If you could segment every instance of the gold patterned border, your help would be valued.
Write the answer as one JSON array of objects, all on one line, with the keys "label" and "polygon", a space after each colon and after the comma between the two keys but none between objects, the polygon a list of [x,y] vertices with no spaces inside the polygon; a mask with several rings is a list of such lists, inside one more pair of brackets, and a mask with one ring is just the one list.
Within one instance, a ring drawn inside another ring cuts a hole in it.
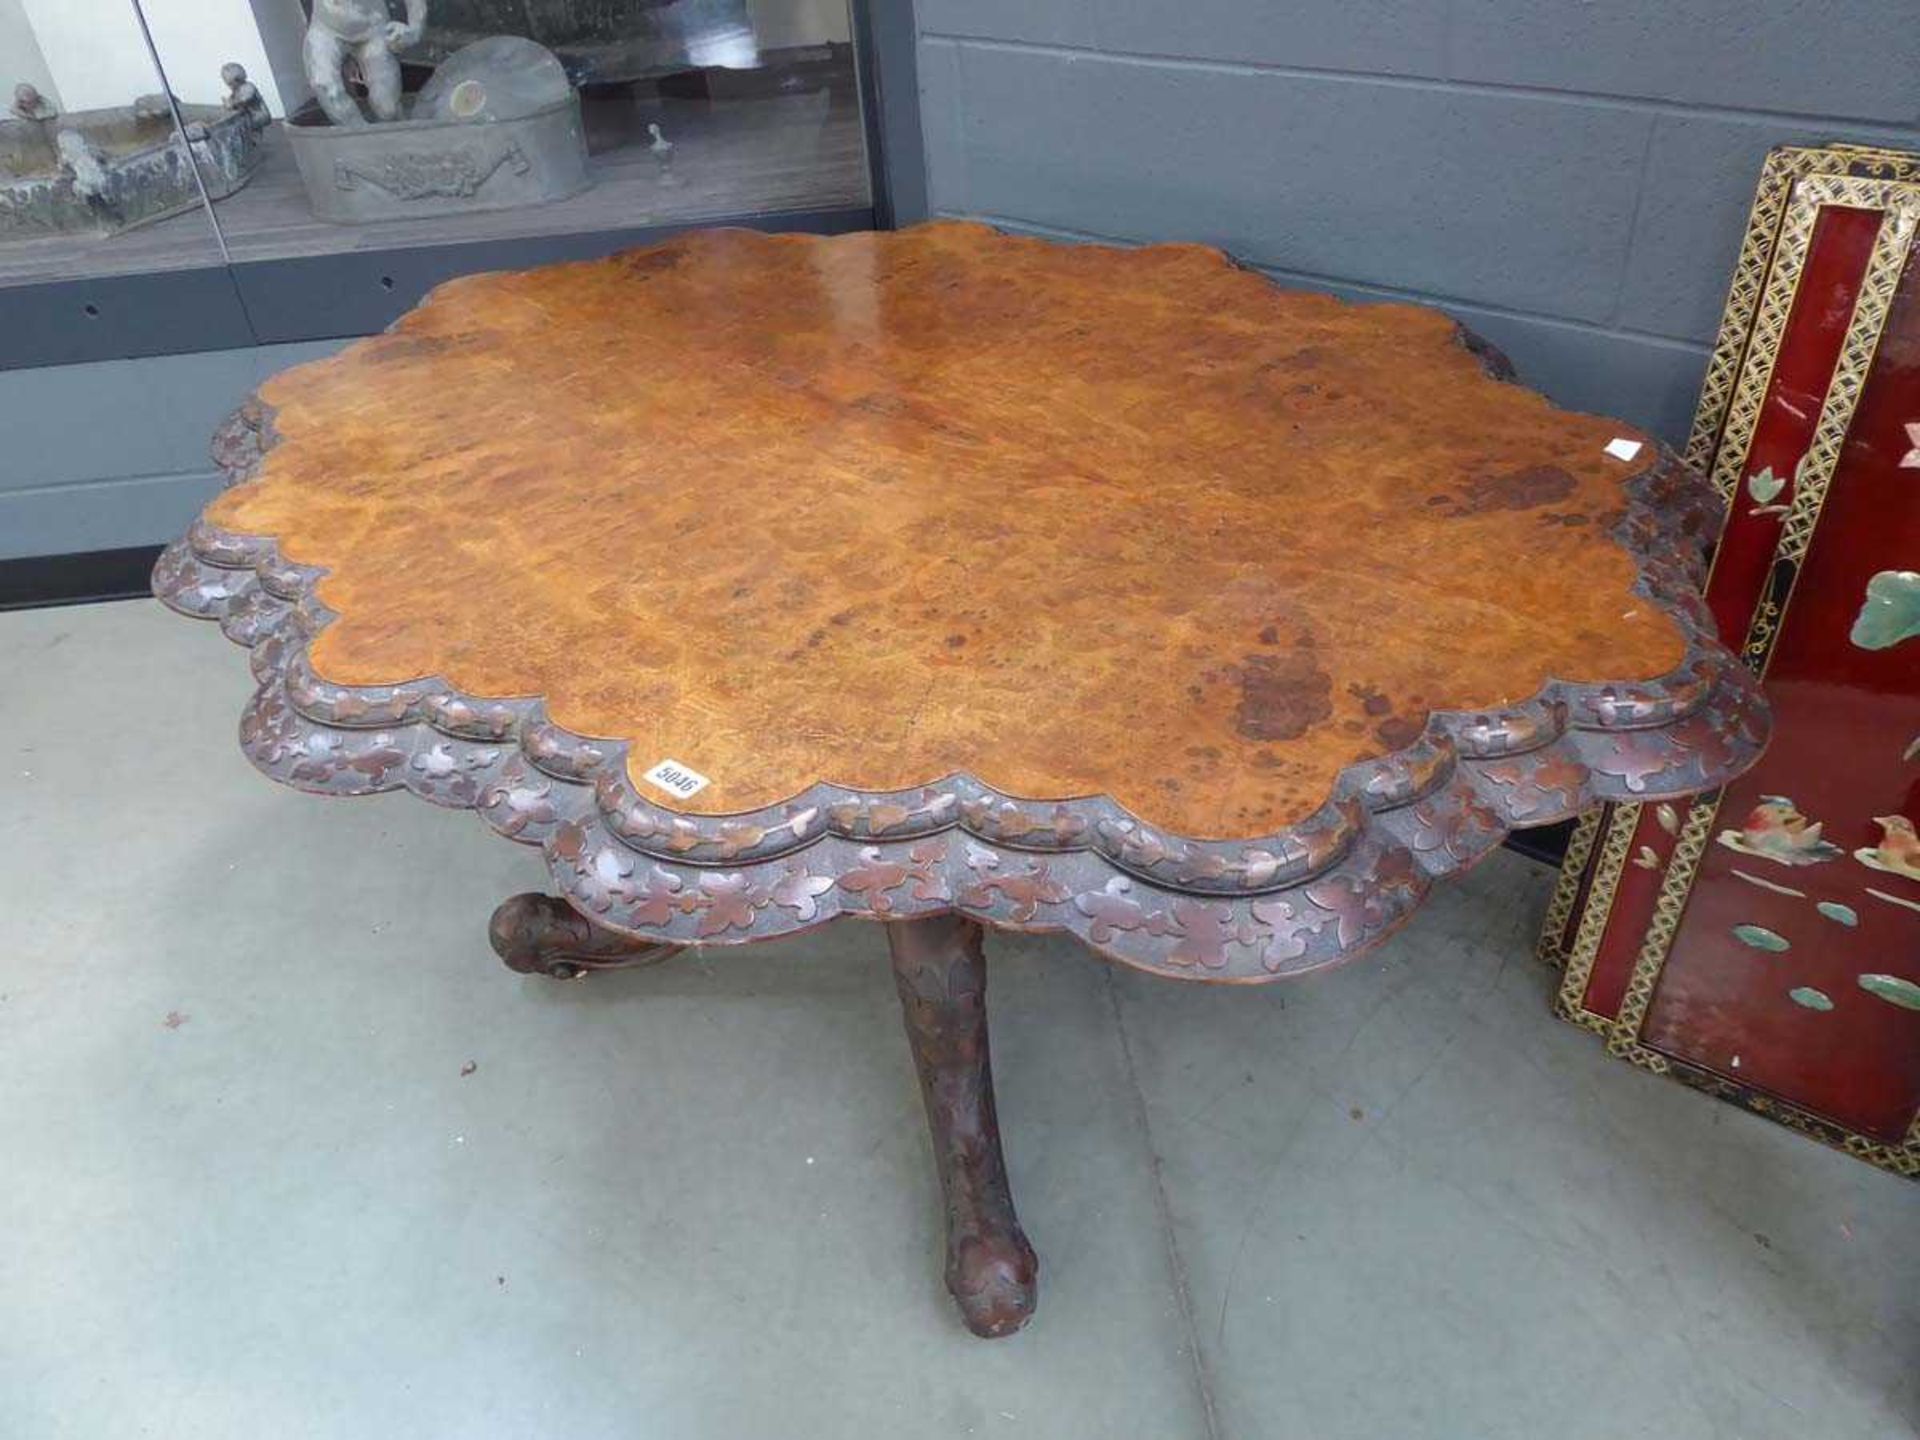
[{"label": "gold patterned border", "polygon": [[1566,931],[1571,920],[1595,843],[1605,818],[1605,805],[1589,808],[1576,818],[1546,912],[1536,949],[1536,955],[1543,963],[1558,967],[1566,961],[1568,949]]},{"label": "gold patterned border", "polygon": [[1794,183],[1784,212],[1773,263],[1762,290],[1740,379],[1730,399],[1721,438],[1708,474],[1715,488],[1729,504],[1735,499],[1761,411],[1770,390],[1775,365],[1797,293],[1820,207],[1807,201],[1801,180]]},{"label": "gold patterned border", "polygon": [[1920,229],[1920,185],[1849,177],[1814,177],[1800,183],[1811,204],[1880,208],[1883,216],[1845,340],[1812,442],[1806,482],[1797,487],[1784,526],[1776,560],[1799,566],[1806,553],[1862,389],[1880,341],[1897,287]]},{"label": "gold patterned border", "polygon": [[[1827,152],[1782,146],[1770,152],[1762,169],[1742,246],[1736,261],[1716,342],[1706,367],[1684,458],[1699,474],[1711,475],[1729,409],[1734,402],[1735,386],[1754,341],[1754,321],[1777,248],[1781,218],[1795,181],[1833,159]],[[1758,405],[1758,397],[1745,400],[1752,383],[1742,386],[1743,404]]]},{"label": "gold patterned border", "polygon": [[[1778,149],[1770,155],[1761,179],[1719,337],[1703,386],[1687,453],[1730,501],[1736,494],[1820,209],[1833,205],[1879,210],[1881,223],[1775,552],[1773,572],[1750,621],[1742,658],[1761,676],[1765,674],[1904,267],[1914,252],[1920,209],[1920,157],[1854,146],[1821,151]],[[1637,826],[1640,806],[1609,810],[1599,854],[1554,1010],[1562,1017],[1604,1036],[1610,1053],[1656,1073],[1670,1074],[1896,1173],[1920,1177],[1920,1113],[1915,1114],[1902,1145],[1890,1146],[1797,1107],[1646,1047],[1638,1037],[1719,811],[1720,791],[1696,799],[1662,876],[1662,884],[1617,1017],[1600,1016],[1584,1008],[1586,990]],[[1560,883],[1572,903],[1587,856],[1571,857]],[[1541,948],[1565,932],[1566,916],[1551,909]]]},{"label": "gold patterned border", "polygon": [[1666,866],[1652,916],[1628,982],[1618,1014],[1609,1026],[1608,1049],[1617,1054],[1639,1043],[1639,1035],[1660,972],[1665,963],[1692,888],[1693,881],[1720,808],[1721,790],[1695,799]]},{"label": "gold patterned border", "polygon": [[1611,1032],[1612,1018],[1586,1010],[1584,1002],[1590,975],[1610,918],[1618,882],[1624,870],[1643,807],[1637,803],[1603,806],[1598,855],[1576,936],[1567,954],[1566,967],[1554,1007],[1559,1016],[1605,1037]]},{"label": "gold patterned border", "polygon": [[1829,156],[1844,164],[1845,173],[1866,177],[1900,180],[1920,180],[1920,156],[1908,151],[1840,142],[1828,146],[1809,149],[1807,153],[1820,156]]},{"label": "gold patterned border", "polygon": [[[1683,459],[1699,473],[1711,476],[1729,411],[1734,407],[1738,384],[1740,408],[1756,407],[1762,402],[1771,371],[1744,373],[1745,362],[1758,345],[1778,346],[1778,332],[1756,335],[1755,320],[1781,238],[1781,224],[1796,183],[1805,176],[1829,174],[1898,180],[1920,180],[1920,156],[1900,151],[1844,144],[1825,147],[1778,146],[1766,156],[1751,207],[1748,226],[1736,261],[1714,346],[1710,354]],[[1740,463],[1745,464],[1746,446],[1741,446]]]}]

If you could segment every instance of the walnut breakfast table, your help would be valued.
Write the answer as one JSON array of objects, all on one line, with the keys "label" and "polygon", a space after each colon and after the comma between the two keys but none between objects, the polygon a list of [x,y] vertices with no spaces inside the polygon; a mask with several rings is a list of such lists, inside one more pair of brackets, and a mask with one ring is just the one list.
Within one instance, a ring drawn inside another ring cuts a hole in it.
[{"label": "walnut breakfast table", "polygon": [[1484,857],[1511,828],[1557,821],[1598,800],[1679,796],[1720,785],[1757,758],[1768,723],[1751,675],[1716,643],[1695,588],[1714,503],[1659,446],[1616,422],[1562,411],[1510,381],[1503,360],[1436,311],[1289,292],[1202,246],[1066,247],[959,223],[832,238],[710,230],[604,260],[452,280],[385,333],[273,378],[215,436],[215,456],[234,482],[156,566],[155,593],[249,648],[259,687],[240,724],[245,754],[272,779],[328,796],[405,789],[542,850],[559,896],[516,895],[493,914],[491,943],[513,969],[562,977],[801,931],[847,915],[885,922],[946,1202],[948,1285],[976,1334],[1009,1334],[1033,1312],[1038,1268],[1007,1191],[988,1062],[981,930],[1069,931],[1103,957],[1173,978],[1246,984],[1294,977],[1358,955],[1404,922],[1432,883]]}]

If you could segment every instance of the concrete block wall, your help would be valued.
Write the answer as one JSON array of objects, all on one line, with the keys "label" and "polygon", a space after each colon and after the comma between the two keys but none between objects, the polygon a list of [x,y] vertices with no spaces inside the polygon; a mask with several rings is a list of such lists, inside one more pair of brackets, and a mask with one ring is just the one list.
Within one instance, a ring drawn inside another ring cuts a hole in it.
[{"label": "concrete block wall", "polygon": [[1762,157],[1773,144],[1844,139],[1920,149],[1920,24],[1909,0],[1345,0],[916,0],[917,56],[931,210],[1059,237],[1215,243],[1286,282],[1355,296],[1420,300],[1446,308],[1510,354],[1527,381],[1568,406],[1617,414],[1675,441],[1684,435]]}]

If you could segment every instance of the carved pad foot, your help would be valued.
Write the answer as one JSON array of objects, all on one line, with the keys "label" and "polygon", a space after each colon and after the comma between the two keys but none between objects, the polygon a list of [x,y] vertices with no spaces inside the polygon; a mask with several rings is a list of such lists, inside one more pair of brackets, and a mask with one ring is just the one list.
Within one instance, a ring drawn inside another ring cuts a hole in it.
[{"label": "carved pad foot", "polygon": [[1015,1215],[1001,1147],[992,1086],[984,1001],[985,969],[980,926],[953,915],[887,925],[894,974],[925,1103],[946,1206],[947,1236],[946,1282],[970,1331],[984,1337],[1006,1336],[1024,1326],[1037,1302],[1037,1259]]},{"label": "carved pad foot", "polygon": [[512,896],[495,909],[488,928],[492,947],[511,970],[561,979],[578,979],[593,971],[646,966],[668,959],[685,947],[642,940],[597,926],[563,900],[535,892]]}]

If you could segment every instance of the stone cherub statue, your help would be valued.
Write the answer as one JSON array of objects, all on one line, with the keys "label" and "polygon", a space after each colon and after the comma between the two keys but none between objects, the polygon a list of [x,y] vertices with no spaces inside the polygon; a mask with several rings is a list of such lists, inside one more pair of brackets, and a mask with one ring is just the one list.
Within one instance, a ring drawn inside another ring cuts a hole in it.
[{"label": "stone cherub statue", "polygon": [[34,85],[24,82],[15,85],[11,112],[19,119],[36,122],[49,122],[57,116],[56,107],[42,95]]},{"label": "stone cherub statue", "polygon": [[57,134],[56,148],[63,171],[70,179],[74,193],[91,207],[107,209],[111,183],[100,153],[87,139],[76,130],[64,129]]},{"label": "stone cherub statue", "polygon": [[254,129],[263,131],[272,121],[264,98],[257,87],[249,78],[244,66],[234,62],[229,62],[221,67],[221,79],[227,87],[227,93],[222,102],[226,110],[243,112]]},{"label": "stone cherub statue", "polygon": [[368,102],[375,119],[389,122],[400,118],[401,73],[397,52],[419,41],[427,20],[427,0],[405,0],[406,22],[393,21],[385,0],[314,0],[303,49],[305,73],[327,118],[337,126],[363,125],[367,119],[346,87],[343,71],[349,58],[355,61],[368,90]]}]

